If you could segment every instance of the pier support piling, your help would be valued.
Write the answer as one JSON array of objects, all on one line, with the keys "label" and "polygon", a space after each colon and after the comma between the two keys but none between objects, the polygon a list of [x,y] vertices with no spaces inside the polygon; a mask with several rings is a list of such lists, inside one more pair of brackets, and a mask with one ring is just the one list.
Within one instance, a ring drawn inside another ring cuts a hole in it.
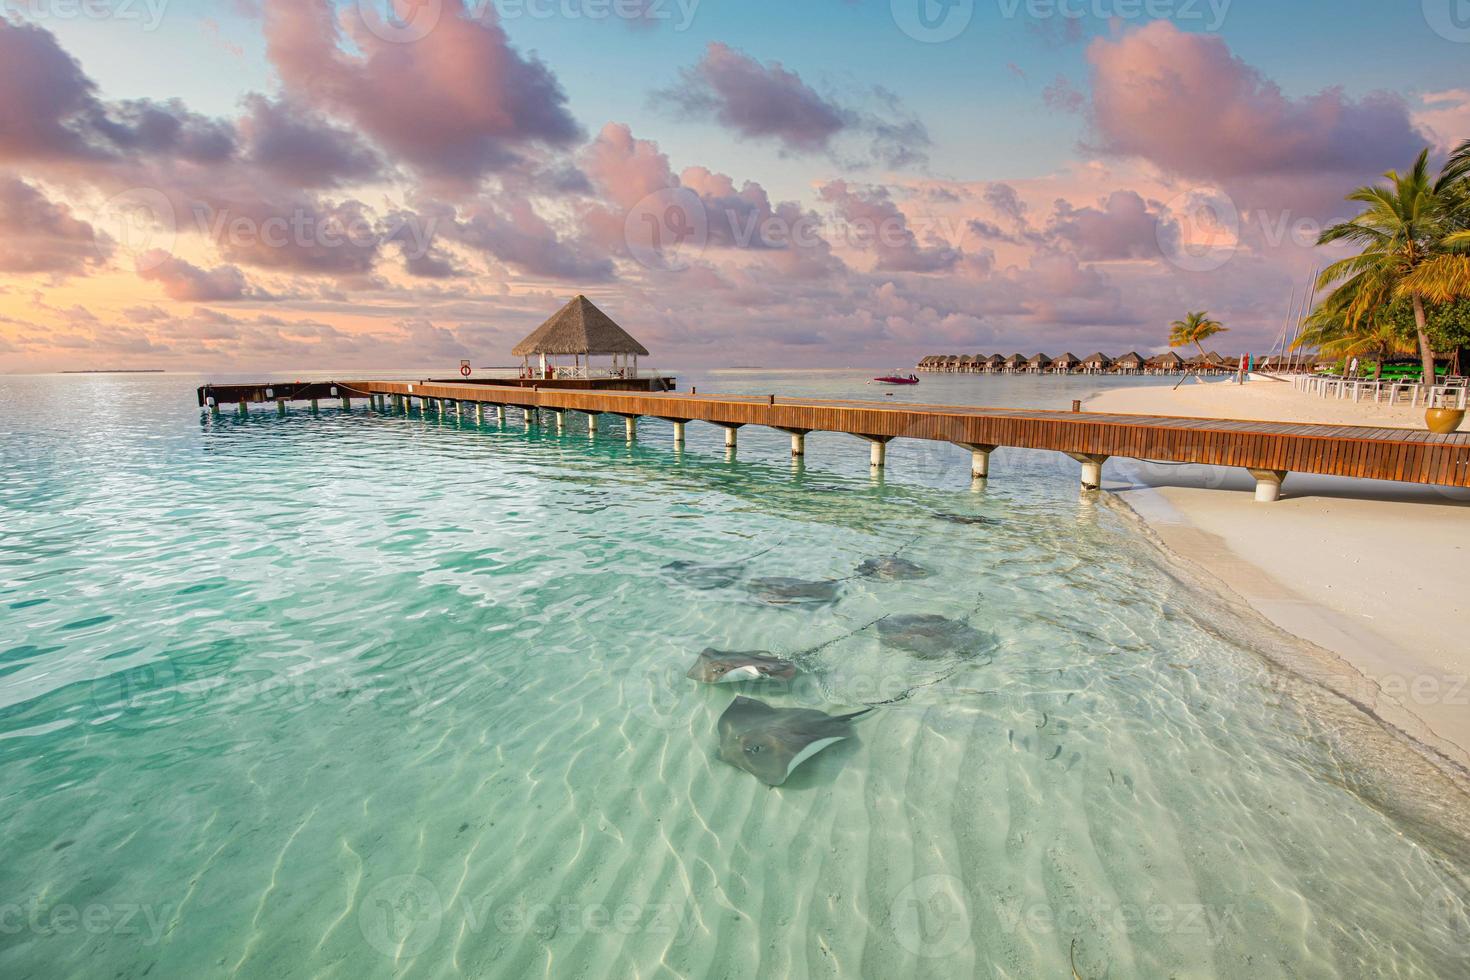
[{"label": "pier support piling", "polygon": [[287,413],[287,402],[283,399],[277,399],[277,413],[278,417],[285,417]]},{"label": "pier support piling", "polygon": [[496,404],[497,420],[499,424],[504,425],[507,420],[507,415],[506,406],[503,404]]},{"label": "pier support piling", "polygon": [[682,421],[675,421],[673,424],[673,440],[676,445],[680,445],[684,444],[685,440],[686,423]]},{"label": "pier support piling", "polygon": [[565,410],[554,410],[553,413],[557,433],[560,434],[565,431]]},{"label": "pier support piling", "polygon": [[475,408],[476,425],[483,425],[485,421],[484,412],[485,407],[483,403],[476,403]]},{"label": "pier support piling", "polygon": [[241,400],[238,404],[238,412],[241,417],[247,417],[249,413],[247,401]]},{"label": "pier support piling", "polygon": [[870,443],[870,466],[874,469],[883,469],[886,464],[886,447],[891,438],[885,437],[861,436],[866,441]]},{"label": "pier support piling", "polygon": [[791,438],[791,453],[793,458],[799,458],[805,456],[805,438],[810,430],[783,428],[781,431],[788,433]]},{"label": "pier support piling", "polygon": [[625,433],[627,442],[632,442],[636,440],[637,430],[637,418],[632,416],[627,416],[625,419]]},{"label": "pier support piling", "polygon": [[1284,470],[1249,469],[1250,474],[1257,480],[1255,495],[1255,501],[1268,503],[1280,501],[1281,489],[1288,472]]},{"label": "pier support piling", "polygon": [[725,430],[725,445],[728,450],[733,450],[737,448],[738,443],[738,439],[737,435],[739,426],[716,423]]},{"label": "pier support piling", "polygon": [[990,456],[999,447],[992,445],[961,443],[962,447],[972,451],[972,479],[985,480],[989,479]]},{"label": "pier support piling", "polygon": [[597,434],[599,425],[599,413],[588,413],[587,418],[588,432],[589,436],[594,436]]},{"label": "pier support piling", "polygon": [[1081,486],[1083,491],[1091,492],[1100,490],[1102,485],[1102,466],[1110,456],[1103,454],[1067,453],[1081,464]]},{"label": "pier support piling", "polygon": [[345,395],[341,398],[341,404],[343,411],[351,411],[351,398]]}]

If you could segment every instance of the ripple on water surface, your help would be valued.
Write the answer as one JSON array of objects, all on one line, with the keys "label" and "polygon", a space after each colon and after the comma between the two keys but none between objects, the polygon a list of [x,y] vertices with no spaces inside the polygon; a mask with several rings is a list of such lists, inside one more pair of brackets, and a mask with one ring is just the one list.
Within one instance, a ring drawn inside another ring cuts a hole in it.
[{"label": "ripple on water surface", "polygon": [[[1462,797],[1418,754],[1365,717],[1272,668],[1259,644],[1285,642],[1172,576],[1111,509],[1077,501],[1075,481],[1042,455],[998,455],[991,488],[972,495],[964,452],[895,442],[887,480],[872,480],[857,442],[812,436],[805,468],[787,465],[785,436],[746,430],[736,465],[708,432],[677,453],[652,422],[633,446],[571,426],[568,435],[335,410],[200,421],[179,379],[0,379],[0,611],[0,822],[7,845],[0,895],[26,912],[20,931],[0,933],[0,976],[380,976],[976,976],[1456,976],[1470,965]],[[838,714],[881,705],[774,789],[717,758],[716,721],[738,694]],[[697,685],[684,674],[702,649],[769,652],[797,663],[798,677],[755,684]],[[50,916],[92,910],[92,927],[61,932]]]}]

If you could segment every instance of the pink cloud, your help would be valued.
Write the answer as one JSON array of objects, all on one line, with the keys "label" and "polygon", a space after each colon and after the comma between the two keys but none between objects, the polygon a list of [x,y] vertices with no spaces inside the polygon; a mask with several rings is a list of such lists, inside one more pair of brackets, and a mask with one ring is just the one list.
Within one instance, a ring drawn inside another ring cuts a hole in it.
[{"label": "pink cloud", "polygon": [[447,3],[435,28],[414,43],[392,43],[367,30],[355,15],[355,4],[342,15],[349,34],[344,37],[331,5],[297,0],[269,0],[265,7],[266,50],[289,95],[354,121],[385,149],[427,175],[470,184],[489,173],[511,168],[539,146],[566,147],[580,136],[579,127],[566,108],[566,98],[552,72],[539,61],[516,52],[489,8],[476,20],[458,3]]},{"label": "pink cloud", "polygon": [[1095,39],[1086,51],[1092,71],[1090,114],[1098,149],[1109,154],[1144,158],[1172,175],[1246,185],[1259,180],[1261,190],[1285,179],[1305,178],[1332,186],[1335,196],[1391,166],[1405,167],[1428,141],[1414,125],[1402,99],[1385,93],[1354,100],[1337,88],[1296,99],[1234,55],[1219,36],[1183,32],[1167,21],[1157,21],[1113,39]]},{"label": "pink cloud", "polygon": [[111,243],[97,233],[92,225],[73,216],[69,207],[49,200],[39,189],[23,180],[0,175],[0,272],[78,274],[101,262],[111,251]]},{"label": "pink cloud", "polygon": [[[849,133],[867,140],[866,154],[876,161],[895,168],[923,161],[930,140],[926,129],[918,119],[906,113],[892,93],[879,87],[867,96],[877,107],[865,111],[824,96],[779,62],[763,64],[746,54],[719,42],[710,43],[701,61],[681,72],[679,85],[655,94],[657,101],[675,108],[681,117],[694,120],[712,119],[744,139],[773,141],[786,153],[838,152],[834,142],[839,135]],[[869,162],[854,160],[853,165]]]},{"label": "pink cloud", "polygon": [[877,271],[930,273],[952,271],[962,261],[963,255],[958,249],[943,243],[922,244],[908,225],[908,220],[884,188],[856,189],[840,179],[820,187],[821,199],[834,205],[840,217],[853,231],[851,237],[855,243],[875,253]]},{"label": "pink cloud", "polygon": [[214,302],[266,297],[249,286],[243,273],[236,267],[227,265],[205,270],[165,252],[152,250],[139,256],[139,276],[146,280],[159,283],[168,297],[177,301],[200,302]]}]

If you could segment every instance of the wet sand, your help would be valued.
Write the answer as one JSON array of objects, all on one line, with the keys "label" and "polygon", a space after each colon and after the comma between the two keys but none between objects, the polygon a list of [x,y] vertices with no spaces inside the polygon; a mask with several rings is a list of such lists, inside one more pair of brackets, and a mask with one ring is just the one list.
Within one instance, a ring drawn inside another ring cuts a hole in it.
[{"label": "wet sand", "polygon": [[[1118,460],[1108,464],[1109,489],[1139,513],[1167,547],[1234,591],[1274,623],[1336,654],[1362,677],[1352,685],[1357,700],[1459,764],[1470,767],[1470,646],[1465,643],[1464,626],[1470,607],[1463,588],[1470,556],[1470,491],[1294,474],[1287,479],[1282,500],[1271,506],[1254,502],[1252,479],[1243,471],[1201,466],[1174,466]],[[1346,423],[1422,427],[1422,409],[1323,399],[1278,382],[1258,381],[1244,385],[1188,383],[1177,390],[1137,387],[1106,392],[1088,403],[1095,410],[1300,422]]]}]

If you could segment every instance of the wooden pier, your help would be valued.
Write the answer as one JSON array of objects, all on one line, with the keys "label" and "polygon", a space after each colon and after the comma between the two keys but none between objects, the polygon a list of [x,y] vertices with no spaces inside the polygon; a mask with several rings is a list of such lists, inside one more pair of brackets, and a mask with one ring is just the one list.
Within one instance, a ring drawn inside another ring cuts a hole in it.
[{"label": "wooden pier", "polygon": [[687,422],[706,422],[725,429],[727,447],[735,447],[739,428],[757,424],[790,434],[794,456],[805,453],[805,436],[813,431],[846,433],[869,442],[872,466],[884,466],[887,444],[896,438],[951,442],[972,451],[974,477],[988,478],[990,454],[1001,447],[1063,452],[1080,462],[1083,489],[1099,489],[1102,465],[1109,457],[1245,468],[1257,479],[1257,500],[1275,501],[1286,476],[1293,472],[1470,488],[1470,432],[1445,435],[1406,429],[1049,411],[786,397],[547,389],[478,383],[355,381],[202,386],[198,393],[200,405],[216,412],[231,405],[246,413],[250,404],[273,404],[283,414],[289,401],[337,400],[350,409],[351,399],[368,400],[384,410],[408,411],[416,399],[429,411],[443,411],[446,405],[471,406],[481,420],[490,407],[503,419],[507,407],[520,409],[533,424],[541,411],[551,412],[560,428],[568,411],[588,415],[594,433],[599,415],[621,416],[628,440],[636,438],[637,419],[647,417],[672,422],[675,442],[682,442]]}]

